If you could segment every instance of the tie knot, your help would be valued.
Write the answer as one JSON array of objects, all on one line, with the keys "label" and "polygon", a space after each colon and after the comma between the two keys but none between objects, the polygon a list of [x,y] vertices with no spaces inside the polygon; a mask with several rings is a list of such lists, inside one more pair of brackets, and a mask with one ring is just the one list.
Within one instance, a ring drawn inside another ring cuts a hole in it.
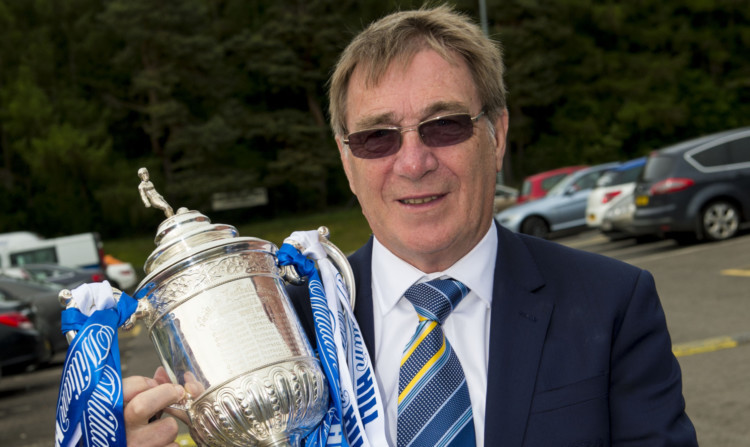
[{"label": "tie knot", "polygon": [[464,297],[469,293],[469,289],[461,282],[453,279],[437,279],[426,282],[415,284],[408,288],[404,295],[411,303],[420,316],[437,322],[442,325],[445,320]]}]

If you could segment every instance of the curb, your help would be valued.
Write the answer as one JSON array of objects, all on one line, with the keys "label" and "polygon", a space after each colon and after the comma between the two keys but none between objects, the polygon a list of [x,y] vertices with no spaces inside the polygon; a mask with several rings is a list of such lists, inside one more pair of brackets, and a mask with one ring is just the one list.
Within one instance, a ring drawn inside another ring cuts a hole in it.
[{"label": "curb", "polygon": [[681,357],[727,349],[734,348],[745,344],[750,343],[750,333],[737,334],[739,335],[712,338],[679,344],[673,345],[673,352],[676,357]]}]

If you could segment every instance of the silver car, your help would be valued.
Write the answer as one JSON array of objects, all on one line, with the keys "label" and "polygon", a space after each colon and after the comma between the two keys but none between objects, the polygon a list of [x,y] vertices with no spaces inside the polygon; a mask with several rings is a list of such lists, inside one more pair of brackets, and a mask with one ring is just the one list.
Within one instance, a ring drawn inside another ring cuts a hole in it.
[{"label": "silver car", "polygon": [[551,189],[545,197],[536,201],[528,202],[513,206],[499,213],[495,216],[499,223],[513,231],[528,234],[546,239],[551,233],[567,230],[571,231],[582,230],[586,228],[586,209],[588,197],[600,176],[621,163],[613,162],[590,167],[570,174]]}]

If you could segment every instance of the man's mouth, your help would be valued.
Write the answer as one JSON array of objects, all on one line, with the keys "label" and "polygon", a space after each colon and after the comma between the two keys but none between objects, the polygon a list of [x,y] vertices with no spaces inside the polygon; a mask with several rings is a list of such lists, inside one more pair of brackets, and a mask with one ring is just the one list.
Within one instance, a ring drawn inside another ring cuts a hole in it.
[{"label": "man's mouth", "polygon": [[440,196],[435,195],[435,196],[424,197],[420,198],[415,198],[405,199],[399,200],[401,203],[409,205],[418,205],[427,203],[438,199]]}]

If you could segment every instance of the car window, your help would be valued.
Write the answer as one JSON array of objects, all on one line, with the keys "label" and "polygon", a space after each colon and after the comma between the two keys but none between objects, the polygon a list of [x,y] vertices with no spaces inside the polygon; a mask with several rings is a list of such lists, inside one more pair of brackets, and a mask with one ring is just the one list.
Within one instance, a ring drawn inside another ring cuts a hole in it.
[{"label": "car window", "polygon": [[548,191],[557,184],[564,178],[569,174],[564,173],[554,175],[542,180],[541,186],[544,191]]},{"label": "car window", "polygon": [[524,181],[521,189],[521,193],[522,195],[526,195],[530,194],[531,190],[531,183],[528,181]]},{"label": "car window", "polygon": [[621,184],[635,182],[644,168],[644,165],[639,165],[623,171],[620,171],[618,177],[618,183],[615,184]]},{"label": "car window", "polygon": [[750,137],[735,140],[727,143],[727,145],[729,152],[730,163],[750,163]]},{"label": "car window", "polygon": [[713,147],[697,152],[691,154],[690,157],[704,167],[715,167],[729,164],[729,147],[725,144]]},{"label": "car window", "polygon": [[58,263],[56,249],[53,247],[46,248],[14,253],[10,253],[10,263],[14,266],[23,266],[24,264],[45,263]]},{"label": "car window", "polygon": [[658,181],[667,178],[672,170],[676,160],[672,157],[667,156],[653,155],[648,160],[642,172],[641,179],[648,182]]},{"label": "car window", "polygon": [[619,172],[613,171],[606,171],[596,182],[596,187],[604,187],[614,185],[616,185],[617,178],[619,177]]},{"label": "car window", "polygon": [[571,185],[575,188],[576,192],[577,191],[585,190],[593,188],[596,183],[597,179],[602,175],[602,171],[598,171],[596,172],[592,172],[582,176]]},{"label": "car window", "polygon": [[561,195],[567,190],[569,185],[575,180],[575,174],[571,174],[555,185],[548,191],[548,196],[554,196]]}]

